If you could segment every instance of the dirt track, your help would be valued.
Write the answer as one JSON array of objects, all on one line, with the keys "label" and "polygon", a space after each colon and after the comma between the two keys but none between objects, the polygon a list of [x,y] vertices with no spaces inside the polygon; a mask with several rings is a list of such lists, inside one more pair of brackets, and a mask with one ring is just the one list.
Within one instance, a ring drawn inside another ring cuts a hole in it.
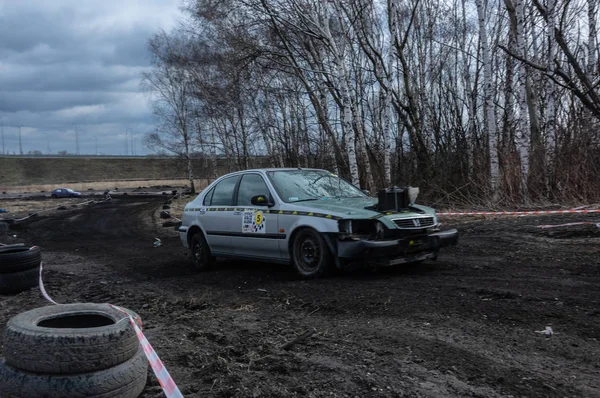
[{"label": "dirt track", "polygon": [[[188,265],[188,256],[171,230],[154,231],[151,221],[164,198],[129,198],[38,219],[17,229],[18,240],[41,246],[46,266],[45,281],[47,291],[57,302],[110,302],[136,310],[143,317],[145,332],[186,397],[224,396],[309,396],[313,397],[418,396],[586,396],[600,396],[600,235],[596,227],[544,231],[534,226],[584,220],[600,222],[600,215],[553,216],[468,220],[446,219],[447,226],[456,226],[462,234],[458,248],[446,250],[437,262],[415,268],[375,272],[365,270],[313,281],[298,280],[290,268],[276,265],[222,261],[216,270],[196,274]],[[46,304],[36,289],[13,296],[0,297],[0,325],[15,313]],[[278,347],[313,327],[317,334],[286,351]],[[152,374],[142,397],[164,396]],[[535,332],[551,325],[556,334],[549,338]],[[163,247],[153,248],[154,235],[163,238]]]}]

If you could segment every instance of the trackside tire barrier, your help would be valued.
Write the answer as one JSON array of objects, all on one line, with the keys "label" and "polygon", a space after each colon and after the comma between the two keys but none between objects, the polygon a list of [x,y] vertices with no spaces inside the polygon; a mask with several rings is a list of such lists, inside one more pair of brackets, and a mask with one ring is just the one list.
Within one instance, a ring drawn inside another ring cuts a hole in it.
[{"label": "trackside tire barrier", "polygon": [[16,293],[38,286],[39,264],[37,268],[33,268],[22,271],[9,273],[0,273],[0,294],[5,294]]},{"label": "trackside tire barrier", "polygon": [[22,245],[9,245],[0,247],[0,274],[7,273],[12,273],[26,270],[38,267],[41,261],[41,253],[39,247],[29,247]]},{"label": "trackside tire barrier", "polygon": [[[78,303],[41,307],[16,315],[8,321],[4,333],[4,356],[7,365],[24,371],[48,374],[70,374],[99,371],[110,368],[130,360],[139,349],[139,342],[135,332],[129,322],[128,316],[106,304]],[[138,316],[130,311],[134,318]]]},{"label": "trackside tire barrier", "polygon": [[64,375],[47,375],[28,372],[9,366],[4,362],[0,362],[0,397],[21,398],[130,398],[137,398],[142,392],[146,384],[148,363],[142,350],[138,349],[134,356],[126,361],[114,367],[94,372]]}]

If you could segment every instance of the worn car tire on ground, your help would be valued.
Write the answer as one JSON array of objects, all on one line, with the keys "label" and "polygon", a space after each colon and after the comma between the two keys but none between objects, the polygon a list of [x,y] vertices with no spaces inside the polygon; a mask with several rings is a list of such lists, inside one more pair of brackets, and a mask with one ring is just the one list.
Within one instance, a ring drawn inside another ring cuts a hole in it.
[{"label": "worn car tire on ground", "polygon": [[327,244],[320,234],[312,228],[304,228],[295,235],[292,244],[292,261],[298,273],[302,276],[308,278],[314,278],[325,275],[331,268],[332,258],[331,253]]},{"label": "worn car tire on ground", "polygon": [[[11,366],[25,371],[52,374],[67,374],[98,371],[112,367],[126,361],[135,355],[139,346],[139,341],[126,315],[106,304],[78,303],[41,307],[16,315],[8,321],[4,333],[4,355],[6,363]],[[138,315],[130,311],[135,319]]]},{"label": "worn car tire on ground", "polygon": [[213,260],[211,252],[207,242],[202,233],[196,233],[191,240],[190,246],[192,262],[195,268],[199,270],[209,269],[213,264]]},{"label": "worn car tire on ground", "polygon": [[38,267],[11,273],[0,273],[0,294],[7,293],[17,293],[39,285],[39,265]]},{"label": "worn car tire on ground", "polygon": [[0,398],[100,398],[135,398],[141,394],[146,384],[148,363],[142,349],[140,347],[132,358],[116,366],[99,371],[65,375],[52,375],[32,373],[17,369],[0,361]]},{"label": "worn car tire on ground", "polygon": [[41,260],[41,252],[39,247],[32,247],[13,245],[0,247],[0,273],[13,273],[39,267]]}]

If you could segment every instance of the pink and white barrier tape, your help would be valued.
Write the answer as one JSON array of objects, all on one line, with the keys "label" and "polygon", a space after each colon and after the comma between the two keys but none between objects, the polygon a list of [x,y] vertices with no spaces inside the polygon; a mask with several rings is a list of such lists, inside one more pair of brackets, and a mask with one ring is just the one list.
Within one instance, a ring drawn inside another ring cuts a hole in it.
[{"label": "pink and white barrier tape", "polygon": [[580,213],[600,213],[600,209],[586,210],[581,209],[577,210],[573,209],[574,210],[560,210],[538,211],[515,211],[493,212],[441,212],[436,214],[439,216],[458,216],[465,215],[469,216],[480,215],[518,215],[522,216],[529,215],[536,215],[557,214]]},{"label": "pink and white barrier tape", "polygon": [[158,380],[160,385],[164,392],[167,398],[183,398],[183,396],[170,375],[166,368],[153,348],[136,323],[132,316],[119,307],[111,304],[108,304],[127,315],[134,329],[150,365],[152,368]]},{"label": "pink and white barrier tape", "polygon": [[[132,316],[123,309],[115,305],[109,304],[110,306],[127,315],[145,354],[158,380],[160,385],[164,392],[167,398],[183,398],[182,394],[157,354],[149,342]],[[58,305],[48,294],[44,287],[42,275],[43,271],[43,263],[40,263],[39,285],[42,295],[51,303]],[[141,320],[137,320],[141,323]]]},{"label": "pink and white barrier tape", "polygon": [[56,305],[58,305],[58,303],[53,300],[48,294],[44,286],[43,281],[42,275],[43,273],[43,262],[40,263],[39,280],[39,287],[42,294],[45,299],[52,303]]}]

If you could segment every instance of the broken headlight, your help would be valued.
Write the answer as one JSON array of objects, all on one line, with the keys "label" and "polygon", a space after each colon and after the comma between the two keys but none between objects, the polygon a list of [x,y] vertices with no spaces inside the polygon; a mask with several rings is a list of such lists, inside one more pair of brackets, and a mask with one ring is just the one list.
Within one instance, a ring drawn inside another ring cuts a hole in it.
[{"label": "broken headlight", "polygon": [[363,219],[356,220],[346,219],[338,221],[339,231],[342,238],[351,238],[374,239],[380,239],[384,237],[385,233],[385,227],[379,220]]}]

